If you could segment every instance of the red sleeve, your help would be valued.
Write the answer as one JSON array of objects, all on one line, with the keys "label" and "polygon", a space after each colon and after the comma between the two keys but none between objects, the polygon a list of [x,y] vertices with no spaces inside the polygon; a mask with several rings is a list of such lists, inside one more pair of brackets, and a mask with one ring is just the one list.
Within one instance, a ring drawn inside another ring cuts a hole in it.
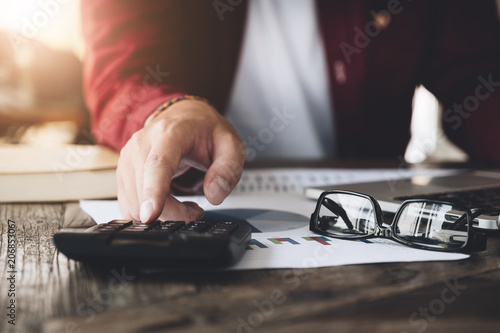
[{"label": "red sleeve", "polygon": [[151,0],[146,2],[131,0],[116,1],[110,0],[82,1],[83,34],[86,45],[84,65],[84,89],[86,102],[91,114],[92,133],[97,142],[117,150],[122,148],[134,132],[140,129],[151,112],[165,101],[174,97],[185,94],[183,79],[187,70],[183,64],[183,53],[181,21],[182,15],[171,15],[166,20],[164,14],[169,12],[182,13],[180,8],[181,2]]}]

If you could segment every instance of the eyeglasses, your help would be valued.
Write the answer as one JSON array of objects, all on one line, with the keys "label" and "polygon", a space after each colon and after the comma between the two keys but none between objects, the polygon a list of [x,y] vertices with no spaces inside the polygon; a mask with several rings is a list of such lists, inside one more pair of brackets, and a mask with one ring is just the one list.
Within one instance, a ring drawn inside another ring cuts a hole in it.
[{"label": "eyeglasses", "polygon": [[321,194],[310,220],[310,230],[316,233],[335,238],[344,239],[363,239],[375,237],[382,237],[392,239],[400,243],[416,248],[439,251],[460,252],[481,251],[486,248],[486,234],[475,231],[472,226],[473,219],[483,213],[484,209],[475,209],[474,212],[459,204],[441,201],[421,200],[408,200],[404,202],[395,214],[391,225],[384,224],[380,206],[374,198],[368,195],[355,192],[339,190],[329,190]]}]

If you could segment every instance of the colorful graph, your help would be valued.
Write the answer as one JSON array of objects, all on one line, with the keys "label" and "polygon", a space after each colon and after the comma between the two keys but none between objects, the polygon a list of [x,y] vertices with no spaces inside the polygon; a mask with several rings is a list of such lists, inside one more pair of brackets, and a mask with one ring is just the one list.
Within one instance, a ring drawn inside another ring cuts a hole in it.
[{"label": "colorful graph", "polygon": [[322,245],[331,245],[332,240],[326,237],[322,236],[310,236],[308,237],[300,237],[298,241],[289,237],[269,238],[257,240],[258,239],[251,239],[248,244],[247,250],[254,250],[259,248],[261,249],[265,249],[269,248],[269,246],[273,247],[271,244],[265,245],[266,239],[275,245],[281,245],[287,243],[294,245],[304,245],[307,243],[301,242],[300,238],[307,241],[316,242]]},{"label": "colorful graph", "polygon": [[288,242],[294,245],[298,245],[300,244],[296,241],[290,238],[268,238],[268,240],[275,244],[280,245],[285,242]]},{"label": "colorful graph", "polygon": [[331,245],[331,244],[327,242],[330,242],[331,240],[323,236],[318,236],[320,237],[301,237],[304,239],[308,241],[314,241],[318,242],[323,245]]},{"label": "colorful graph", "polygon": [[254,250],[254,248],[250,246],[256,246],[260,248],[268,248],[267,246],[258,241],[254,239],[251,239],[249,242],[247,249],[248,250]]}]

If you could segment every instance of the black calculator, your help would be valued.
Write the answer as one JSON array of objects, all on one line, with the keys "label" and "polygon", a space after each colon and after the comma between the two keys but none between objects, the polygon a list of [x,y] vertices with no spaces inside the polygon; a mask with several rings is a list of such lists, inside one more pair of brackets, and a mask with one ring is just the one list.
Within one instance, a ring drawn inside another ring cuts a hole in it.
[{"label": "black calculator", "polygon": [[183,221],[157,221],[146,224],[129,220],[121,220],[117,219],[82,230],[68,229],[61,229],[54,234],[53,241],[57,249],[71,259],[97,265],[114,266],[119,265],[150,268],[197,269],[223,268],[234,264],[240,260],[246,249],[251,237],[252,227],[240,223],[229,221],[193,221],[187,224]]}]

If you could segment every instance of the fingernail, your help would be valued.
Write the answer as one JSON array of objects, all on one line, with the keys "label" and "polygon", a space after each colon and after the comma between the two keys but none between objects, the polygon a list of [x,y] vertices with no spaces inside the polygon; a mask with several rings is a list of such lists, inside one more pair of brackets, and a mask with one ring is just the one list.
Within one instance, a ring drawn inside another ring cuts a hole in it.
[{"label": "fingernail", "polygon": [[230,193],[231,189],[227,181],[222,178],[223,177],[218,176],[214,178],[214,179],[211,183],[208,188],[208,195],[209,199],[212,204],[220,204],[229,193]]},{"label": "fingernail", "polygon": [[140,218],[142,222],[144,222],[148,221],[152,213],[153,207],[153,206],[152,202],[148,199],[141,204],[140,211]]}]

